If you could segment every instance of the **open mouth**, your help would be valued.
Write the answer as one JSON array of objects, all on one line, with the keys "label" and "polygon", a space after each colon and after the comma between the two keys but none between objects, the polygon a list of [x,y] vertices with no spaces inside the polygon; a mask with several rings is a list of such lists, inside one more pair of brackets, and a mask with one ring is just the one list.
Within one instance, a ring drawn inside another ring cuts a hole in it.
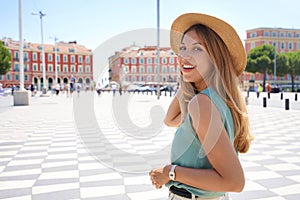
[{"label": "open mouth", "polygon": [[184,63],[182,66],[182,72],[189,72],[196,68],[197,67],[189,63]]},{"label": "open mouth", "polygon": [[194,66],[189,64],[185,64],[184,66],[183,64],[183,69],[194,69],[196,67]]}]

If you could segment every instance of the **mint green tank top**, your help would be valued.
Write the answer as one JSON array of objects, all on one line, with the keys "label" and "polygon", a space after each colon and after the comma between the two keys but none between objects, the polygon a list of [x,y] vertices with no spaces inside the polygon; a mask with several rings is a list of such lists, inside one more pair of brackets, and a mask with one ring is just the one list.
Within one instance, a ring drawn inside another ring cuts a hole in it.
[{"label": "mint green tank top", "polygon": [[[171,163],[180,166],[192,168],[205,169],[211,169],[213,168],[209,161],[195,132],[193,128],[191,123],[190,114],[188,113],[184,121],[177,130],[172,143],[171,156]],[[217,108],[221,115],[222,120],[231,142],[233,145],[234,139],[234,127],[232,115],[230,110],[226,104],[216,92],[213,88],[208,88],[199,93],[207,95]],[[214,192],[200,189],[175,181],[170,181],[165,185],[168,187],[174,186],[179,188],[183,188],[195,195],[204,198],[214,198],[224,196],[225,192]]]}]

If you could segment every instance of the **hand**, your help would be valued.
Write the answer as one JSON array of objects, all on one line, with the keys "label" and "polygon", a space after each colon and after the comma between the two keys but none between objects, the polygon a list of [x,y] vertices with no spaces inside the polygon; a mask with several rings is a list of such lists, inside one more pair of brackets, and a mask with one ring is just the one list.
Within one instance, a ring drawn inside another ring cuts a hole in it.
[{"label": "hand", "polygon": [[170,168],[171,170],[171,165],[167,165],[161,168],[153,169],[149,172],[149,175],[153,185],[158,189],[162,188],[162,186],[170,181],[169,174]]}]

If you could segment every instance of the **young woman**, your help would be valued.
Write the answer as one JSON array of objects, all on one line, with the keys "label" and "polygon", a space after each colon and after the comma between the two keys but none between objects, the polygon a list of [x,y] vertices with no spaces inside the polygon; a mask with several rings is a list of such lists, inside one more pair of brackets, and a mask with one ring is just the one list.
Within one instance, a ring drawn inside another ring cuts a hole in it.
[{"label": "young woman", "polygon": [[160,168],[154,169],[149,173],[152,183],[157,189],[165,185],[169,188],[169,199],[225,199],[226,192],[242,192],[245,183],[244,172],[237,156],[238,152],[245,153],[249,148],[252,137],[250,133],[246,107],[238,85],[238,77],[243,71],[246,65],[246,54],[242,43],[236,32],[229,24],[215,17],[198,13],[189,13],[180,16],[173,22],[171,30],[171,47],[178,56],[181,72],[181,79],[180,88],[170,105],[165,118],[165,125],[178,127],[172,143],[171,158],[171,163]]}]

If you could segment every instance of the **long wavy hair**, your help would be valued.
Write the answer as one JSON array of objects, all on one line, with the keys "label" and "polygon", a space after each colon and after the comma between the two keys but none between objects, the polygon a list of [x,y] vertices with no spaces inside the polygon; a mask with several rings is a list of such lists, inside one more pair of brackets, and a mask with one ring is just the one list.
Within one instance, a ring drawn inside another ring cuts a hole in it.
[{"label": "long wavy hair", "polygon": [[[246,153],[249,149],[251,142],[253,138],[250,132],[248,115],[245,103],[242,96],[238,81],[238,77],[229,52],[223,40],[213,31],[204,25],[197,24],[190,27],[184,34],[191,30],[195,31],[201,40],[202,45],[204,46],[213,64],[213,67],[208,76],[202,78],[204,82],[209,86],[214,88],[220,97],[224,100],[231,111],[233,119],[235,132],[234,147],[241,153]],[[183,76],[180,72],[180,77],[181,89],[183,93],[183,97],[179,101],[181,105],[182,115],[186,115],[188,102],[199,92],[195,86],[195,84],[183,81]],[[180,65],[180,58],[179,63]]]}]

